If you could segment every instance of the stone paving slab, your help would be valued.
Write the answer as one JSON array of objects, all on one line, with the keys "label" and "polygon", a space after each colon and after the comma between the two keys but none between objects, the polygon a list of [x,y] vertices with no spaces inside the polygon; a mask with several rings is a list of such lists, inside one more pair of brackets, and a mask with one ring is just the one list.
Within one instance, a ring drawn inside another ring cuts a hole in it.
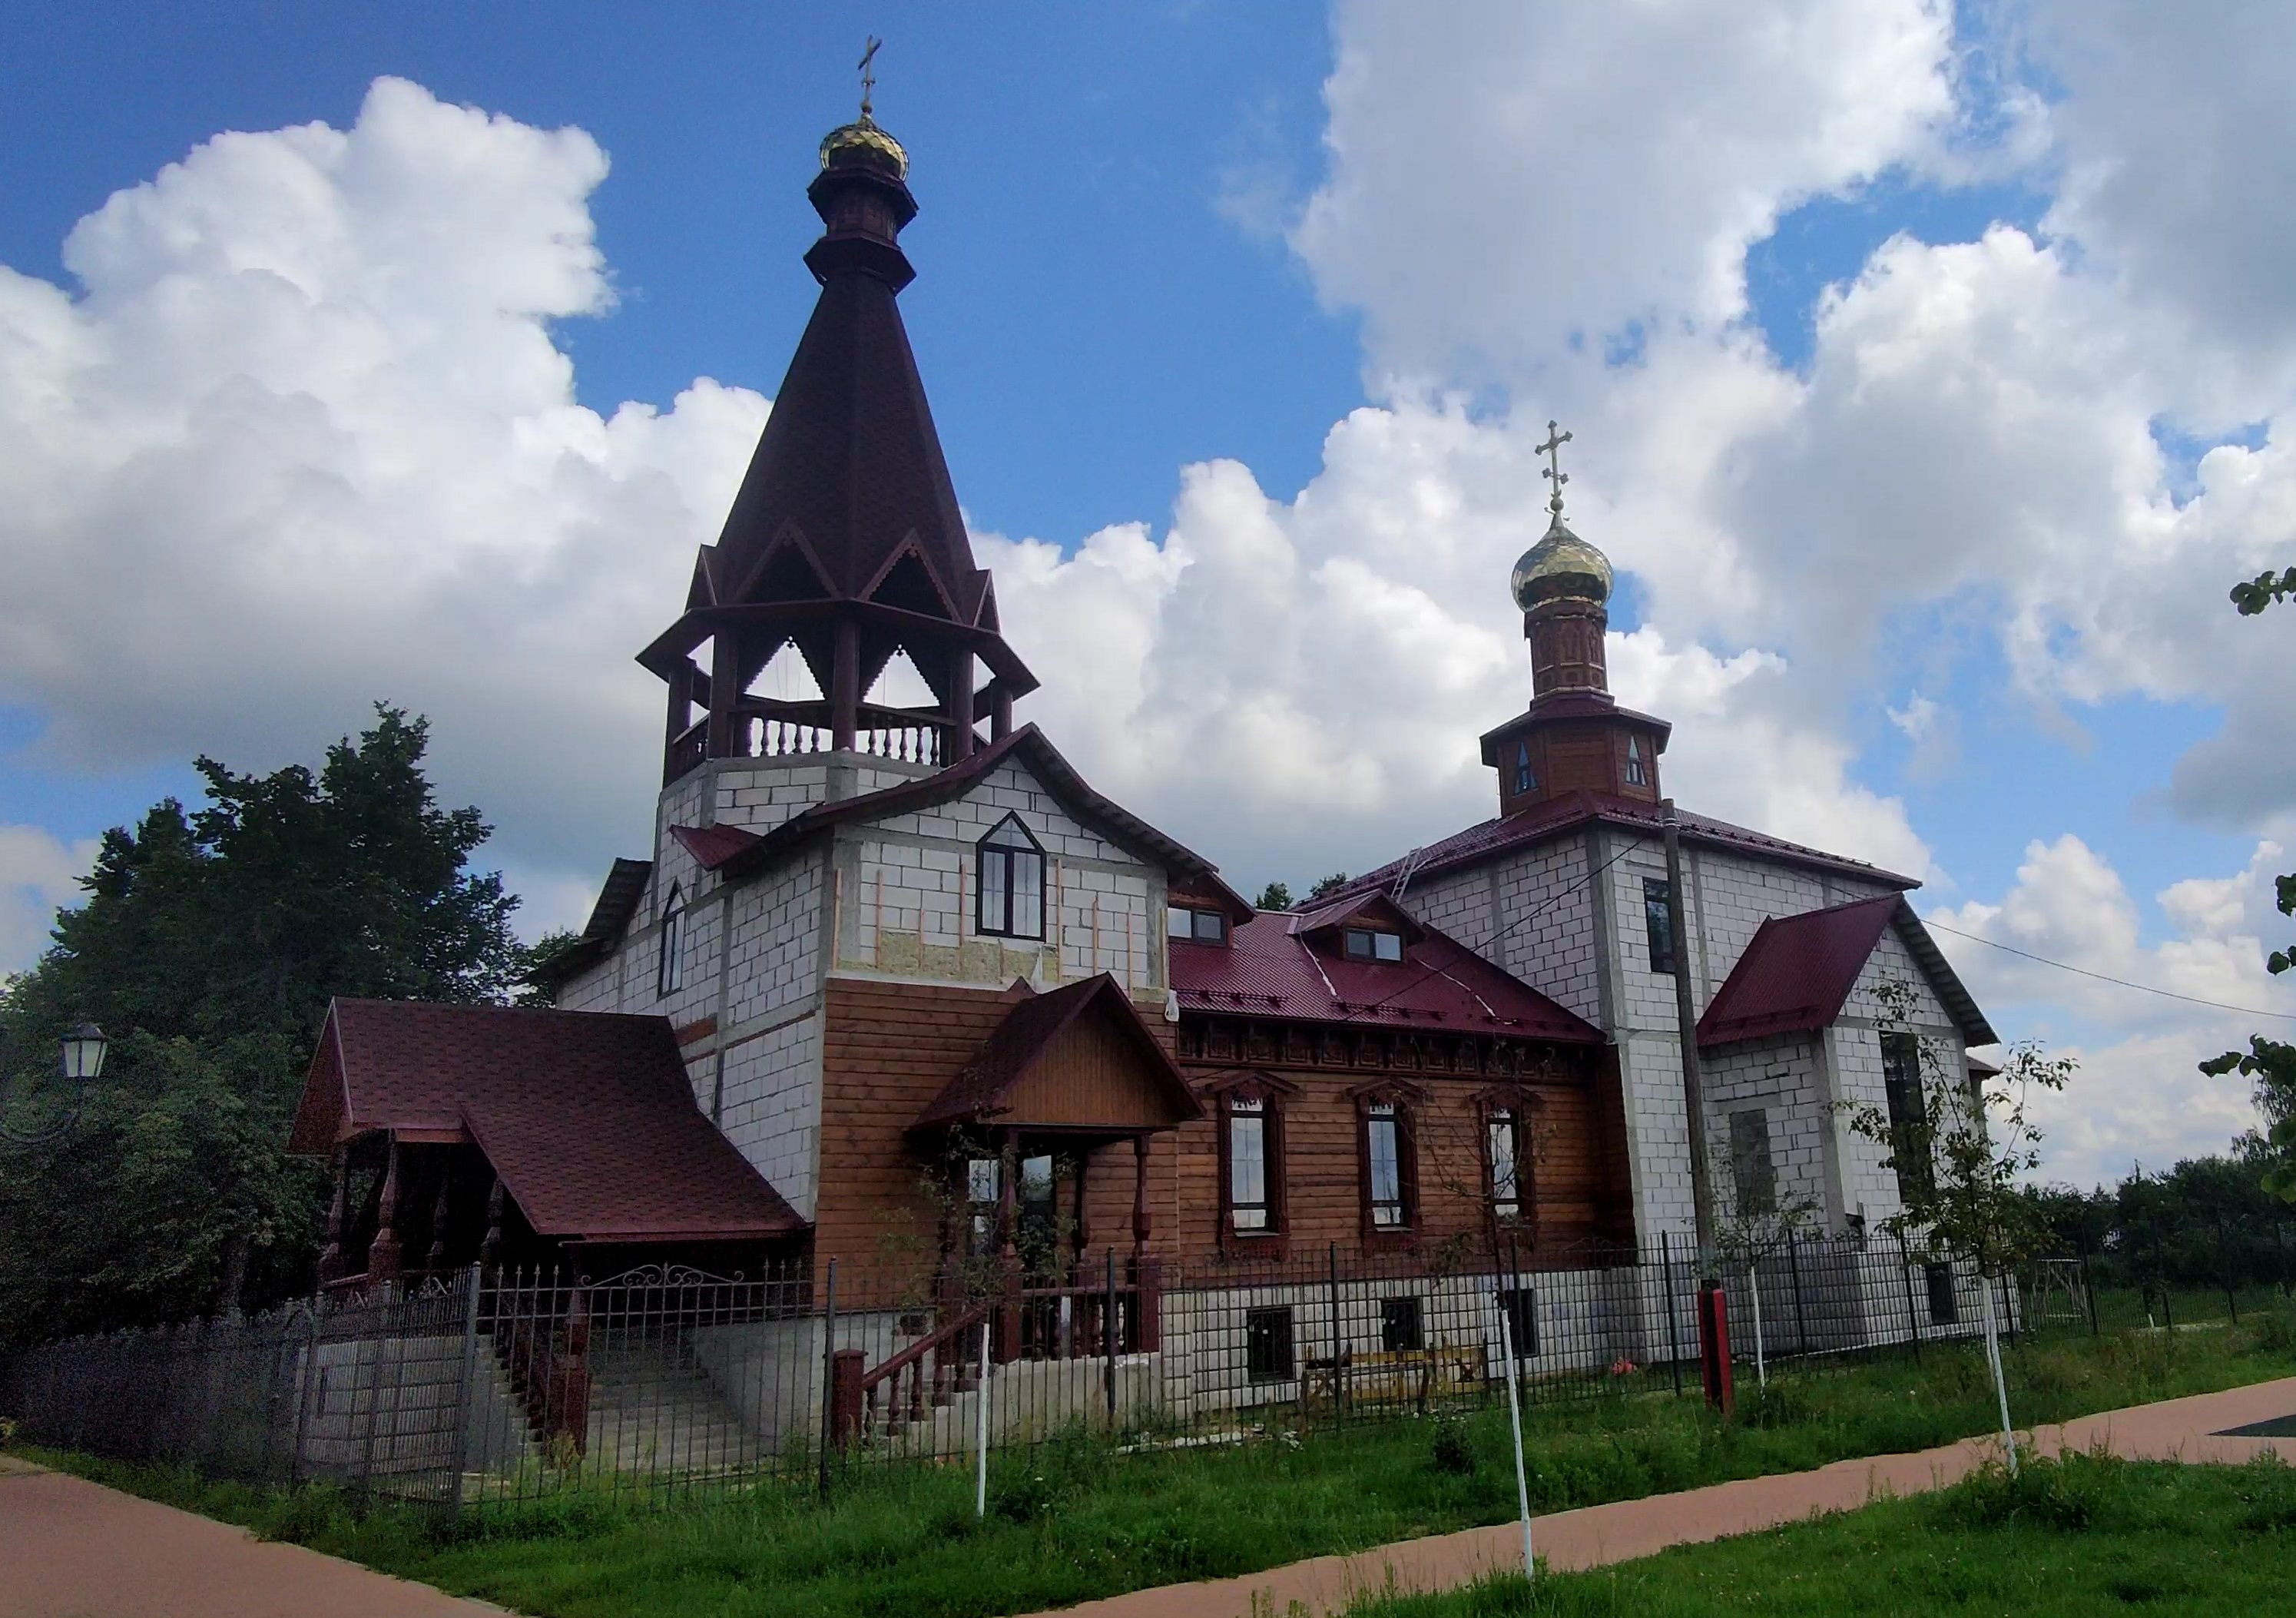
[{"label": "stone paving slab", "polygon": [[506,1609],[448,1597],[428,1586],[400,1580],[302,1548],[258,1540],[246,1531],[8,1457],[0,1457],[0,1618],[497,1618]]},{"label": "stone paving slab", "polygon": [[[1998,1437],[1971,1440],[1922,1452],[1841,1461],[1814,1471],[1735,1481],[1682,1492],[1576,1509],[1534,1520],[1534,1549],[1556,1570],[1581,1570],[1651,1555],[1666,1548],[1745,1533],[1950,1484],[2001,1452]],[[1315,1615],[1341,1609],[1359,1592],[1393,1588],[1405,1592],[1454,1589],[1496,1569],[1520,1568],[1521,1526],[1511,1523],[1402,1542],[1364,1553],[1321,1557],[1240,1578],[1156,1588],[1061,1609],[1061,1618],[1250,1618],[1257,1597],[1264,1612],[1284,1615],[1296,1601]],[[2033,1448],[2044,1454],[2104,1448],[2126,1458],[2236,1464],[2276,1450],[2272,1439],[2227,1436],[2224,1430],[2296,1414],[2296,1377],[2101,1414],[2033,1432]],[[2296,1458],[2296,1443],[2282,1443],[2280,1451]]]}]

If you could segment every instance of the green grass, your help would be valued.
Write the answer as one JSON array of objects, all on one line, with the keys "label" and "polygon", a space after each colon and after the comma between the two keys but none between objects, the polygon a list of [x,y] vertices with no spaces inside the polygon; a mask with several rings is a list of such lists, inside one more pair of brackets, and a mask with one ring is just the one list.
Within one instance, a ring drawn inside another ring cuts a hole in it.
[{"label": "green grass", "polygon": [[[471,1515],[455,1537],[437,1536],[418,1515],[383,1508],[362,1515],[329,1491],[258,1490],[76,1457],[45,1458],[111,1483],[445,1588],[555,1618],[898,1614],[951,1618],[1024,1612],[1159,1583],[1249,1573],[1311,1556],[1509,1519],[1515,1507],[1504,1410],[1276,1437],[1229,1450],[1122,1456],[1083,1435],[994,1461],[989,1519],[973,1521],[970,1475],[956,1468],[856,1469],[825,1506],[798,1487],[647,1511],[580,1491]],[[1533,1506],[1543,1512],[1939,1444],[1992,1428],[1992,1396],[1978,1349],[1929,1348],[1918,1367],[1908,1359],[1775,1377],[1767,1397],[1745,1387],[1737,1420],[1726,1424],[1660,1391],[1534,1409],[1527,1418]],[[2296,1334],[2280,1322],[2215,1331],[2023,1342],[2008,1357],[2014,1416],[2023,1425],[2296,1374]]]},{"label": "green grass", "polygon": [[2028,1462],[2014,1481],[1993,1469],[1936,1494],[1880,1504],[1740,1538],[1675,1550],[1598,1572],[1501,1579],[1444,1596],[1367,1598],[1349,1610],[1352,1618],[1704,1618],[1719,1614],[1834,1618],[1845,1614],[2014,1614],[2046,1618],[2144,1609],[2190,1618],[2239,1618],[2287,1608],[2296,1568],[2296,1470],[2271,1460],[2237,1467],[2128,1463],[2073,1454],[2061,1462]]}]

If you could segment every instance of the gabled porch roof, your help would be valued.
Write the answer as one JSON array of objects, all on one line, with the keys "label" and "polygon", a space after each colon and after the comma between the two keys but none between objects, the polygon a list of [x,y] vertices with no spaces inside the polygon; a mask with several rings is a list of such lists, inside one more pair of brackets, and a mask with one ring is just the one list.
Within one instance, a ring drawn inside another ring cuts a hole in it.
[{"label": "gabled porch roof", "polygon": [[1022,993],[973,1057],[912,1122],[914,1130],[980,1122],[1009,1127],[1137,1133],[1166,1129],[1204,1114],[1167,1050],[1111,976],[1104,973],[1042,993]]}]

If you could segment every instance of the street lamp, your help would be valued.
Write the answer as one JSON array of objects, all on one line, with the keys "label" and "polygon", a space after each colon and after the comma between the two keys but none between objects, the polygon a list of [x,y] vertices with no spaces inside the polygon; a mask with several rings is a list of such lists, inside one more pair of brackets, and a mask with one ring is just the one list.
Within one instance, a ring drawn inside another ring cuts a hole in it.
[{"label": "street lamp", "polygon": [[12,1087],[0,1096],[0,1139],[17,1146],[37,1146],[57,1138],[70,1129],[78,1119],[89,1084],[101,1077],[108,1052],[109,1040],[99,1026],[85,1022],[71,1027],[59,1040],[60,1070],[72,1094],[62,1118],[44,1128],[28,1131],[10,1125],[6,1114],[15,1100]]}]

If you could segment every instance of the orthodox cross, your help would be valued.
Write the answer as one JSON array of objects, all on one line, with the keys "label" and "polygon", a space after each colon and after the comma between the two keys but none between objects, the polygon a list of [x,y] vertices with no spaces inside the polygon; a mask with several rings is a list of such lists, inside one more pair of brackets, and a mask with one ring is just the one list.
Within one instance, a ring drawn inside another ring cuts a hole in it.
[{"label": "orthodox cross", "polygon": [[1559,472],[1559,449],[1561,446],[1572,440],[1573,435],[1570,431],[1557,432],[1557,423],[1550,419],[1548,438],[1546,442],[1535,447],[1535,453],[1546,456],[1551,464],[1541,473],[1554,487],[1548,505],[1551,513],[1559,521],[1562,509],[1562,488],[1570,479]]},{"label": "orthodox cross", "polygon": [[872,111],[871,96],[874,82],[872,66],[873,58],[882,43],[882,39],[872,36],[865,37],[865,53],[857,64],[861,76],[862,91],[860,111],[863,120],[868,119]]}]

